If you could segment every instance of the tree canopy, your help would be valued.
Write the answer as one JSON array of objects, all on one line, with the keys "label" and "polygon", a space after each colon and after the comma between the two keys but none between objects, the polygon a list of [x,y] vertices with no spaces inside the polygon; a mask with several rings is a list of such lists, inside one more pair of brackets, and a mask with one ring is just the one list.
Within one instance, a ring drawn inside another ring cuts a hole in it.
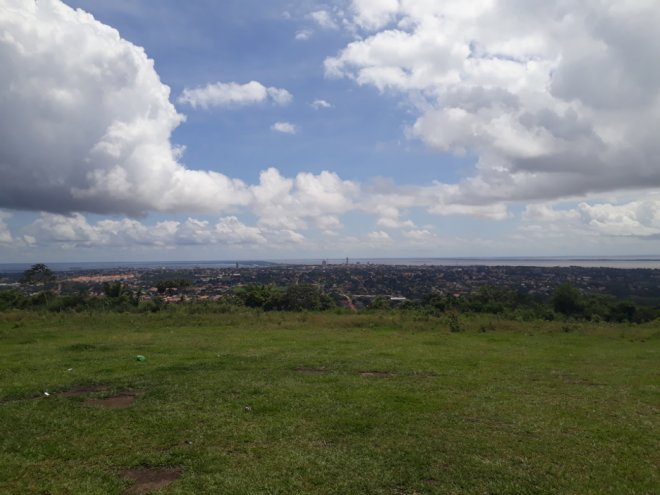
[{"label": "tree canopy", "polygon": [[29,269],[24,271],[23,275],[19,282],[26,284],[43,285],[52,282],[57,278],[47,265],[41,263],[32,265]]}]

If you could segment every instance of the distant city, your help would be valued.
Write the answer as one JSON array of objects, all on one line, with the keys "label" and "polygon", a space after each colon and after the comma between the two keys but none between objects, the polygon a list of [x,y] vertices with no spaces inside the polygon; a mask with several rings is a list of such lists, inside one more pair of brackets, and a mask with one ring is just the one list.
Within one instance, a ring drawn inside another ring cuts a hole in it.
[{"label": "distant city", "polygon": [[[660,269],[660,255],[649,255],[645,256],[604,256],[598,257],[580,256],[532,257],[449,257],[427,258],[311,258],[268,260],[199,260],[183,261],[179,260],[133,261],[76,261],[47,263],[53,271],[110,270],[120,268],[132,268],[136,269],[153,268],[173,269],[188,268],[212,268],[235,267],[237,263],[242,267],[259,267],[293,265],[322,265],[355,264],[409,266],[511,266],[556,267],[635,268]],[[0,273],[8,273],[21,272],[30,267],[33,263],[0,263]]]},{"label": "distant city", "polygon": [[[64,294],[84,293],[103,296],[105,283],[120,283],[141,294],[142,299],[163,298],[170,302],[193,300],[219,300],[238,287],[249,285],[272,285],[280,287],[302,284],[314,285],[338,301],[347,300],[357,303],[379,297],[394,301],[417,300],[432,292],[457,297],[471,294],[485,286],[496,286],[543,298],[549,297],[558,285],[567,282],[585,292],[632,299],[647,304],[656,304],[660,294],[660,259],[649,258],[593,259],[533,258],[521,259],[478,259],[350,260],[291,261],[287,262],[246,261],[97,263],[54,263],[48,266],[57,274],[57,292]],[[30,265],[0,265],[0,291],[18,287],[22,271]]]}]

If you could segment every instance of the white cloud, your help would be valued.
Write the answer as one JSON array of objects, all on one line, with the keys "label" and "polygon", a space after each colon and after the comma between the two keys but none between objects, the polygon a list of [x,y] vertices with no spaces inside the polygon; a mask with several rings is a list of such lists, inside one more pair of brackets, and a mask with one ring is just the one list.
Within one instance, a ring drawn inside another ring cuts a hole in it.
[{"label": "white cloud", "polygon": [[[250,198],[246,185],[216,172],[187,169],[177,161],[182,151],[170,144],[171,133],[184,119],[169,101],[170,91],[160,80],[144,50],[121,38],[117,31],[99,22],[82,10],[74,10],[57,0],[24,1],[3,0],[0,29],[0,114],[12,117],[0,119],[0,207],[58,212],[83,211],[101,213],[125,213],[133,215],[152,210],[168,211],[183,210],[217,211],[246,204]],[[272,92],[272,98],[282,100],[283,94]]]},{"label": "white cloud", "polygon": [[338,216],[356,208],[355,201],[360,191],[359,186],[353,182],[340,179],[336,174],[324,171],[317,175],[301,172],[293,179],[283,177],[277,169],[271,168],[261,173],[259,185],[250,187],[254,198],[252,208],[259,219],[259,225],[271,229],[303,230],[308,228],[308,221],[313,219],[320,229],[327,231],[342,228]]},{"label": "white cloud", "polygon": [[317,99],[312,102],[311,106],[315,109],[317,110],[325,108],[332,108],[333,106],[332,104],[327,101],[323,99]]},{"label": "white cloud", "polygon": [[[660,143],[656,138],[660,115],[660,12],[653,1],[522,2],[517,0],[442,1],[354,0],[347,19],[338,9],[317,11],[311,17],[322,27],[346,26],[359,34],[341,52],[325,61],[326,73],[402,97],[417,114],[406,135],[439,150],[477,155],[476,173],[456,184],[436,182],[423,186],[354,183],[329,172],[284,177],[274,167],[263,172],[254,186],[216,172],[187,169],[181,162],[182,150],[171,143],[171,135],[184,118],[170,102],[170,89],[161,82],[144,50],[121,38],[117,31],[56,0],[0,0],[0,114],[11,117],[0,120],[0,207],[46,211],[25,233],[10,232],[6,214],[0,214],[0,244],[50,243],[81,246],[237,244],[241,245],[310,246],[309,228],[331,235],[343,229],[342,216],[352,211],[373,215],[373,223],[359,239],[389,236],[417,245],[436,246],[442,241],[428,227],[418,227],[412,218],[418,208],[438,216],[466,215],[497,220],[511,218],[510,203],[535,202],[525,212],[520,235],[613,237],[658,238],[658,198],[652,194],[628,201],[597,199],[601,191],[656,189],[660,184]],[[246,84],[220,83],[184,90],[178,101],[199,108],[264,104],[287,105],[293,98],[287,90],[252,81]],[[90,222],[79,212],[139,214],[149,212],[204,212],[220,215],[250,213],[257,217],[255,226],[244,225],[236,216],[223,216],[216,222],[191,218],[184,222],[165,221],[150,225],[131,219]],[[295,134],[298,128],[289,122],[276,122],[273,131]],[[542,201],[570,197],[570,206],[560,208]],[[319,98],[310,104],[315,109],[331,108],[330,102]]]},{"label": "white cloud", "polygon": [[415,243],[425,244],[433,241],[436,237],[430,230],[426,229],[412,229],[403,233],[404,238]]},{"label": "white cloud", "polygon": [[595,204],[579,203],[578,208],[582,222],[594,230],[607,235],[622,236],[638,236],[643,237],[660,235],[660,201],[636,201],[621,205],[611,204]]},{"label": "white cloud", "polygon": [[311,13],[310,18],[318,24],[321,28],[325,29],[334,30],[339,28],[332,16],[328,11],[324,10],[319,10]]},{"label": "white cloud", "polygon": [[112,220],[108,219],[91,223],[82,215],[78,213],[69,216],[54,214],[42,213],[38,219],[24,229],[25,233],[33,239],[33,244],[91,248],[110,247],[150,246],[159,247],[174,247],[186,245],[260,245],[268,242],[259,228],[245,225],[233,216],[220,218],[216,223],[190,218],[184,222],[170,221],[160,221],[151,226],[132,219]]},{"label": "white cloud", "polygon": [[0,210],[0,245],[7,244],[11,244],[14,240],[9,228],[6,222],[10,217],[11,219],[11,214]]},{"label": "white cloud", "polygon": [[398,208],[392,205],[386,204],[387,198],[382,197],[374,209],[374,213],[378,215],[377,226],[388,229],[414,228],[415,224],[410,220],[404,220],[400,219],[400,212]]},{"label": "white cloud", "polygon": [[[478,155],[477,172],[450,191],[452,209],[441,204],[436,213],[492,203],[572,197],[596,192],[660,187],[660,145],[655,130],[660,122],[660,54],[660,12],[655,1],[623,2],[612,0],[582,2],[494,0],[428,2],[353,0],[350,22],[363,29],[361,36],[325,62],[327,76],[349,78],[358,83],[403,96],[414,106],[419,118],[408,128],[408,136],[422,140],[430,147],[454,153],[470,152]],[[495,217],[503,217],[501,208]]]},{"label": "white cloud", "polygon": [[461,215],[485,218],[493,220],[502,220],[511,217],[505,204],[498,203],[500,204],[478,205],[450,204],[441,204],[430,207],[428,212],[443,216],[457,215]]},{"label": "white cloud", "polygon": [[271,127],[272,130],[276,132],[288,134],[296,134],[298,130],[297,126],[291,123],[287,122],[275,122]]},{"label": "white cloud", "polygon": [[391,21],[399,9],[399,0],[353,0],[353,9],[355,16],[355,20],[357,24],[365,28],[372,29],[377,29],[383,27]]},{"label": "white cloud", "polygon": [[276,104],[284,106],[289,104],[293,99],[293,97],[287,90],[279,88],[270,87],[268,90],[268,95]]},{"label": "white cloud", "polygon": [[387,232],[381,231],[373,231],[368,234],[367,237],[371,242],[377,244],[390,243],[392,240],[390,236]]},{"label": "white cloud", "polygon": [[410,228],[415,227],[415,223],[410,220],[401,220],[397,218],[387,217],[382,217],[377,220],[377,226],[388,229],[393,229]]},{"label": "white cloud", "polygon": [[340,220],[337,216],[333,215],[321,215],[316,218],[316,224],[318,228],[322,230],[325,234],[332,235],[342,228],[343,226]]},{"label": "white cloud", "polygon": [[287,105],[292,101],[293,97],[287,90],[274,87],[267,87],[255,80],[244,84],[240,84],[235,82],[225,83],[218,82],[197,88],[186,88],[178,99],[178,103],[188,104],[195,108],[202,108],[240,106],[259,104],[269,100],[279,105]]},{"label": "white cloud", "polygon": [[309,241],[307,239],[303,234],[291,229],[282,229],[270,230],[264,227],[263,231],[268,237],[268,242],[267,246],[270,254],[273,249],[284,249],[293,248],[298,249]]},{"label": "white cloud", "polygon": [[608,237],[630,237],[644,239],[655,239],[660,238],[660,196],[656,193],[651,193],[637,200],[617,203],[590,201],[592,202],[581,202],[574,206],[560,208],[550,204],[528,205],[523,214],[523,220],[522,231],[532,233],[537,237],[548,235],[579,237],[587,236]]},{"label": "white cloud", "polygon": [[295,35],[295,39],[299,41],[304,41],[309,40],[313,33],[313,31],[306,29],[298,31]]}]

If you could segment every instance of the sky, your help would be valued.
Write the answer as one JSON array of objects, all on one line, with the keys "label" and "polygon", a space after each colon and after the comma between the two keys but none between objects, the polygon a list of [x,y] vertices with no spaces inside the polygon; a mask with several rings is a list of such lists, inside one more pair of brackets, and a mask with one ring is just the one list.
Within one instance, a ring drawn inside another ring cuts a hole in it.
[{"label": "sky", "polygon": [[442,0],[222,0],[0,0],[0,262],[343,258],[354,257],[622,256],[660,254],[660,4],[655,0]]}]

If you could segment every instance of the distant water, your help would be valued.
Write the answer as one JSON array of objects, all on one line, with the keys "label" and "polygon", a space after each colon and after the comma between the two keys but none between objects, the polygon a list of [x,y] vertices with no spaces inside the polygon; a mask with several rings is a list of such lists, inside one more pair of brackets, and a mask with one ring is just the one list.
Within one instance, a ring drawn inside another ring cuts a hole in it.
[{"label": "distant water", "polygon": [[[600,268],[620,268],[633,269],[637,268],[660,269],[660,256],[634,256],[630,257],[497,257],[479,258],[475,257],[453,258],[356,258],[347,260],[351,264],[360,264],[416,266],[517,266],[542,267],[568,267],[572,266]],[[280,263],[301,264],[320,264],[323,260],[319,259],[311,260],[282,260]],[[346,264],[346,258],[342,259],[330,259],[324,260],[329,264]]]},{"label": "distant water", "polygon": [[[597,267],[633,269],[637,268],[660,269],[660,256],[624,256],[620,257],[534,257],[442,258],[349,258],[349,264],[403,266],[509,266],[550,267]],[[121,261],[99,262],[66,262],[47,263],[53,271],[71,271],[112,270],[120,268],[133,269],[180,269],[203,268],[226,268],[236,266],[236,261],[220,260],[216,261],[175,261],[131,262]],[[282,265],[321,264],[324,260],[319,259],[293,259],[289,260],[238,260],[239,267],[262,267]],[[0,263],[0,273],[22,272],[32,265],[29,263]],[[346,259],[325,259],[329,265],[346,264]]]}]

